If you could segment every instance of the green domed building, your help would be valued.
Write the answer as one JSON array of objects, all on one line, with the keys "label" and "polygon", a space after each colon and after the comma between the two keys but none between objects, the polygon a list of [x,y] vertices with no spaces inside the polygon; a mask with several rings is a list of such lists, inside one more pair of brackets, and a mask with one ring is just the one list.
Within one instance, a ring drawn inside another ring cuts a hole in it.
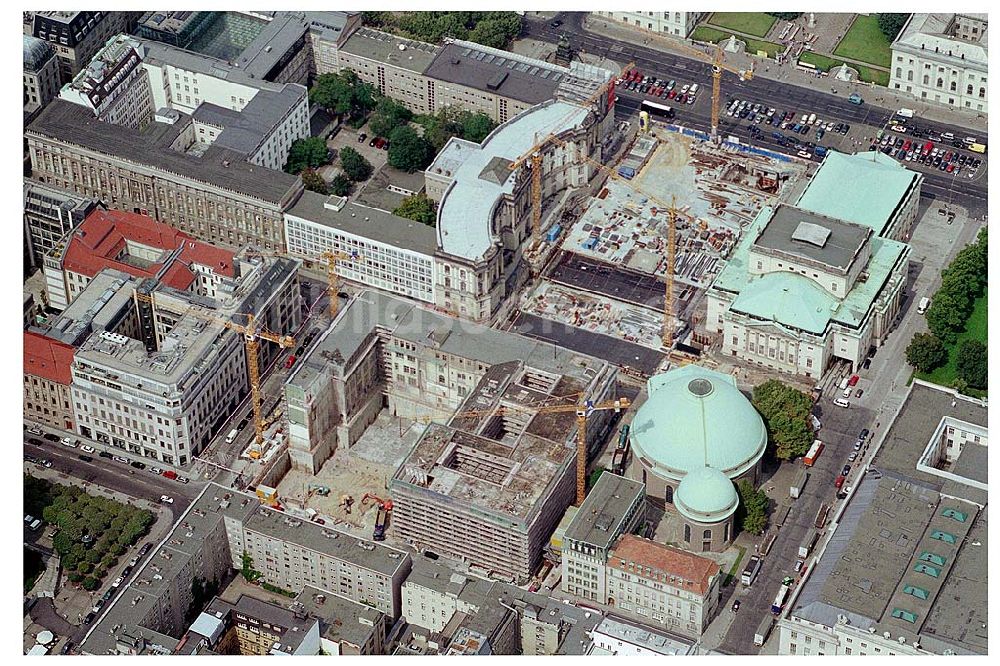
[{"label": "green domed building", "polygon": [[768,440],[763,420],[751,403],[739,390],[731,376],[692,364],[650,378],[647,384],[648,398],[638,409],[630,430],[632,454],[627,476],[645,484],[648,497],[678,513],[684,524],[683,542],[692,551],[721,551],[727,547],[734,536],[732,522],[739,500],[734,483],[746,478],[756,486],[759,480],[760,464]]}]

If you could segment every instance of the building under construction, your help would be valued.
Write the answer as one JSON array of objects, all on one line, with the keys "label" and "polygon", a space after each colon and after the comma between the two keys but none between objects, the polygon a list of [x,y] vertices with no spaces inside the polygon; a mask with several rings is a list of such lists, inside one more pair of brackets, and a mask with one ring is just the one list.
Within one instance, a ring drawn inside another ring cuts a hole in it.
[{"label": "building under construction", "polygon": [[[316,470],[338,445],[349,449],[384,407],[401,417],[438,422],[428,428],[388,485],[394,503],[389,536],[520,580],[528,577],[541,558],[542,549],[566,507],[574,500],[576,417],[574,406],[586,399],[596,403],[614,397],[617,371],[607,362],[514,334],[491,329],[417,307],[411,302],[367,290],[349,303],[328,332],[321,337],[286,385],[292,466]],[[587,446],[594,449],[614,411],[597,409],[587,418]]]}]

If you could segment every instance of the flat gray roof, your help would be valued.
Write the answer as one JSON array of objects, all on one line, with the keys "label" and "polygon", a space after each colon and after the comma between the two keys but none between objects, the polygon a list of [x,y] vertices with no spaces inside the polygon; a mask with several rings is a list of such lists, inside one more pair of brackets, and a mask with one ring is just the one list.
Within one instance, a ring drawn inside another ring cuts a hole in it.
[{"label": "flat gray roof", "polygon": [[554,98],[560,82],[568,77],[568,69],[511,53],[501,56],[494,53],[492,49],[483,48],[468,42],[453,42],[444,44],[425,72],[427,76],[441,81],[458,84],[534,105]]},{"label": "flat gray roof", "polygon": [[[915,379],[904,401],[884,438],[871,466],[883,471],[892,471],[918,481],[922,484],[941,492],[959,497],[983,506],[987,503],[988,496],[986,492],[977,488],[916,469],[917,464],[943,417],[947,416],[987,428],[987,407],[974,400],[958,397],[950,390],[932,386]],[[986,455],[984,446],[981,454],[985,460]],[[970,451],[970,457],[978,453]]]},{"label": "flat gray roof", "polygon": [[369,28],[360,28],[350,36],[341,48],[343,52],[422,74],[431,63],[439,49],[433,45],[404,38]]},{"label": "flat gray roof", "polygon": [[198,105],[191,117],[196,121],[224,128],[212,145],[248,155],[257,149],[271,132],[306,95],[306,88],[297,84],[286,84],[276,91],[268,90],[260,90],[244,107],[241,111],[237,111],[206,102]]},{"label": "flat gray roof", "polygon": [[598,548],[605,549],[609,548],[613,540],[619,533],[627,511],[638,501],[644,501],[644,484],[604,471],[580,507],[566,531],[565,538],[594,545]]},{"label": "flat gray roof", "polygon": [[273,68],[277,65],[305,34],[308,28],[303,16],[296,12],[276,12],[271,21],[264,25],[259,34],[234,60],[242,70],[252,77],[262,79],[268,76]]},{"label": "flat gray roof", "polygon": [[[382,622],[385,614],[371,607],[336,595],[324,590],[306,585],[295,600],[303,606],[306,612],[320,620],[320,632],[323,637],[332,641],[344,641],[353,645],[364,646],[376,631],[375,626]],[[318,599],[321,595],[323,599],[321,603]]]},{"label": "flat gray roof", "polygon": [[54,99],[27,128],[25,132],[44,136],[176,175],[280,206],[286,202],[296,190],[300,179],[296,176],[246,163],[244,155],[213,145],[200,158],[173,150],[169,147],[188,121],[186,116],[173,125],[152,122],[142,132],[119,126],[111,126],[95,118],[87,108],[62,99]]},{"label": "flat gray roof", "polygon": [[334,229],[396,247],[432,256],[438,247],[434,228],[408,219],[399,217],[382,210],[348,202],[338,211],[325,205],[332,198],[310,191],[305,191],[296,203],[286,211],[285,215],[299,218]]},{"label": "flat gray roof", "polygon": [[790,255],[805,258],[845,271],[849,268],[872,232],[868,227],[843,221],[784,204],[780,204],[773,209],[773,214],[754,243],[754,248],[764,248],[781,252]]}]

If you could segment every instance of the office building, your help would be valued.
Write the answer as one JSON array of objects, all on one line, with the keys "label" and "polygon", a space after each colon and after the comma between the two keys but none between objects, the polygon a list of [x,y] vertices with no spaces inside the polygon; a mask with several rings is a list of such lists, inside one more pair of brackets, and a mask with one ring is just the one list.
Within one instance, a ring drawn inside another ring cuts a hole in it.
[{"label": "office building", "polygon": [[59,62],[60,83],[67,83],[89,64],[93,57],[110,38],[121,33],[130,33],[141,12],[131,11],[24,11],[23,16],[23,33],[48,42],[54,49]]},{"label": "office building", "polygon": [[[129,334],[96,329],[78,345],[72,368],[74,411],[78,433],[137,455],[181,467],[191,464],[194,458],[221,429],[249,390],[245,350],[242,335],[223,326],[224,319],[245,323],[242,313],[253,312],[261,325],[272,331],[294,331],[302,320],[301,295],[296,274],[298,263],[292,260],[255,257],[238,259],[232,278],[220,280],[214,298],[182,290],[154,278],[120,280],[107,307],[124,300],[137,333]],[[78,298],[81,308],[108,292],[91,282]],[[276,355],[276,345],[261,344],[259,361],[264,365]]]},{"label": "office building", "polygon": [[913,13],[892,44],[892,56],[889,87],[894,90],[907,93],[920,100],[977,112],[982,116],[988,113],[988,44],[987,40],[988,14],[950,13]]},{"label": "office building", "polygon": [[32,331],[25,330],[23,336],[23,404],[24,418],[60,429],[74,431],[74,422],[70,390],[71,378],[70,367],[73,360],[74,347]]},{"label": "office building", "polygon": [[683,656],[696,654],[694,643],[680,637],[659,631],[650,626],[637,624],[615,616],[610,615],[603,618],[600,622],[590,633],[592,648],[588,654],[598,656]]},{"label": "office building", "polygon": [[336,656],[373,655],[383,654],[387,635],[392,626],[387,614],[374,608],[370,605],[349,600],[311,586],[305,586],[296,598],[294,604],[298,609],[319,620],[321,649],[323,653]]},{"label": "office building", "polygon": [[27,34],[23,35],[23,96],[24,116],[26,124],[42,108],[58,94],[60,84],[59,65],[53,47],[47,42]]},{"label": "office building", "polygon": [[876,447],[871,464],[849,482],[848,499],[835,518],[835,531],[820,548],[806,578],[789,600],[787,616],[780,620],[779,654],[806,655],[925,655],[986,654],[988,649],[987,586],[988,508],[987,403],[916,379]]},{"label": "office building", "polygon": [[719,564],[707,558],[630,534],[623,534],[608,553],[607,580],[608,602],[620,612],[673,633],[693,638],[700,638],[716,615],[721,603],[722,574]]},{"label": "office building", "polygon": [[23,204],[26,235],[33,266],[42,266],[44,258],[47,254],[55,249],[68,233],[82,223],[86,216],[98,206],[98,201],[63,190],[47,186],[41,183],[25,178],[23,186],[24,196]]},{"label": "office building", "polygon": [[201,612],[192,624],[176,649],[174,654],[204,654],[205,649],[216,655],[265,655],[314,656],[320,654],[320,623],[297,607],[288,609],[242,594],[232,603],[217,597]]},{"label": "office building", "polygon": [[622,534],[633,532],[645,519],[646,496],[643,484],[604,471],[576,513],[563,536],[561,589],[567,593],[603,604],[608,603],[607,575],[609,550]]},{"label": "office building", "polygon": [[125,35],[116,35],[110,39],[75,77],[60,90],[59,97],[88,109],[97,118],[103,122],[138,130],[153,120],[154,110],[152,92],[146,70],[142,65],[144,48],[137,40]]},{"label": "office building", "polygon": [[92,278],[106,268],[113,268],[133,276],[156,278],[164,285],[210,298],[217,297],[223,280],[234,278],[234,253],[196,240],[189,235],[142,215],[116,210],[106,210],[98,208],[91,211],[81,223],[43,258],[49,306],[58,311],[65,309],[84,289]]},{"label": "office building", "polygon": [[709,12],[629,12],[599,11],[590,13],[594,18],[603,18],[655,32],[686,39],[696,26]]},{"label": "office building", "polygon": [[174,116],[165,122],[152,122],[140,131],[117,126],[112,133],[85,108],[57,98],[25,130],[35,176],[41,182],[98,199],[110,207],[145,214],[204,241],[231,248],[252,244],[265,251],[284,250],[283,211],[299,197],[303,189],[300,178],[248,163],[244,154],[223,147],[198,143],[192,118],[170,110]]},{"label": "office building", "polygon": [[626,476],[643,484],[650,499],[678,516],[683,524],[683,534],[676,534],[676,541],[692,552],[721,552],[728,547],[735,535],[733,520],[739,500],[735,484],[744,479],[756,486],[767,441],[767,433],[762,419],[747,397],[738,389],[732,376],[694,365],[687,365],[652,377],[646,382],[647,399],[638,406],[630,432],[631,453]]},{"label": "office building", "polygon": [[722,353],[763,367],[812,378],[820,377],[834,360],[844,361],[857,370],[872,348],[881,346],[890,333],[901,310],[906,284],[910,246],[881,235],[871,226],[784,204],[764,207],[751,223],[727,264],[709,290],[706,326],[710,332],[722,335]]}]

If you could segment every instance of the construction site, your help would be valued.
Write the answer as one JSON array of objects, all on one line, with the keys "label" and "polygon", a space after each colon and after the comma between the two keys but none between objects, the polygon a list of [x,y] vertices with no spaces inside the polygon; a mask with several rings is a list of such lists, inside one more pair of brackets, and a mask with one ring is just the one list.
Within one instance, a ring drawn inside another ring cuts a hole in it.
[{"label": "construction site", "polygon": [[559,257],[542,282],[521,299],[522,311],[599,334],[658,349],[665,338],[663,329],[665,281],[670,252],[670,208],[674,207],[674,272],[672,290],[673,333],[678,339],[700,315],[702,298],[761,207],[769,202],[786,198],[805,174],[805,165],[782,161],[764,155],[750,154],[654,126],[649,133],[640,133],[617,166],[615,173],[563,235]]}]

